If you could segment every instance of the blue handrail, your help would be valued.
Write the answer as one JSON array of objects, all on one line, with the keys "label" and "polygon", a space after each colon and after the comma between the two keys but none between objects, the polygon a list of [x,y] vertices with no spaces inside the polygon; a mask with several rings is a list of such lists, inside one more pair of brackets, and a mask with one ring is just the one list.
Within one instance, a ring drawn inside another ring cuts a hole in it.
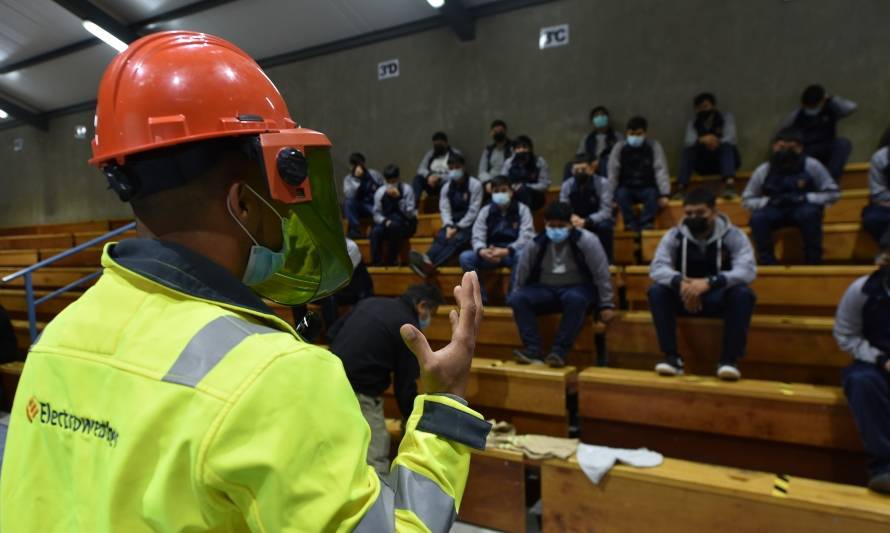
[{"label": "blue handrail", "polygon": [[101,268],[69,284],[35,300],[32,277],[33,272],[39,269],[53,264],[59,261],[135,228],[137,223],[133,222],[85,242],[9,275],[0,278],[0,284],[6,284],[20,277],[24,277],[29,325],[29,331],[31,342],[35,341],[37,337],[36,318],[36,306],[60,295],[65,292],[97,278],[101,273]]}]

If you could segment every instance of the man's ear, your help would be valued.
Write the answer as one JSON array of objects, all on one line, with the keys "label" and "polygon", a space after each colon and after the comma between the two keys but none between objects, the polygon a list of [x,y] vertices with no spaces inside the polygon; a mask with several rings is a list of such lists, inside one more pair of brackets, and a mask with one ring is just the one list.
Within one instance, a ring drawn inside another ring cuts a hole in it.
[{"label": "man's ear", "polygon": [[246,197],[249,193],[243,182],[237,181],[231,183],[228,188],[226,200],[231,214],[237,218],[242,224],[246,222],[248,215],[248,209],[246,201]]}]

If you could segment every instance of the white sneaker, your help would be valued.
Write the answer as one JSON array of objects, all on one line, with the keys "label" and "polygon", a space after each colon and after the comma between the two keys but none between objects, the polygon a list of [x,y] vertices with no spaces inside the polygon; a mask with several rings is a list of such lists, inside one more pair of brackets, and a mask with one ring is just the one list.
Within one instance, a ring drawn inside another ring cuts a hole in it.
[{"label": "white sneaker", "polygon": [[666,356],[663,360],[656,365],[655,370],[659,375],[666,376],[676,376],[684,374],[684,363],[681,357],[676,357]]},{"label": "white sneaker", "polygon": [[717,375],[721,380],[730,381],[735,381],[739,380],[741,376],[740,372],[737,367],[729,364],[723,364],[719,366],[717,371]]}]

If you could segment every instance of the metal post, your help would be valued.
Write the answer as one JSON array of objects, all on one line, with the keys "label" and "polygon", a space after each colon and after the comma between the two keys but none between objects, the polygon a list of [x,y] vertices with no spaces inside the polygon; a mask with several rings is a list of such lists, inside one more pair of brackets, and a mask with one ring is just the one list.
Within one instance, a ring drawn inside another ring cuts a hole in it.
[{"label": "metal post", "polygon": [[34,293],[31,272],[27,272],[24,276],[28,317],[29,323],[30,339],[32,344],[34,343],[37,337],[36,315],[36,311],[34,299]]}]

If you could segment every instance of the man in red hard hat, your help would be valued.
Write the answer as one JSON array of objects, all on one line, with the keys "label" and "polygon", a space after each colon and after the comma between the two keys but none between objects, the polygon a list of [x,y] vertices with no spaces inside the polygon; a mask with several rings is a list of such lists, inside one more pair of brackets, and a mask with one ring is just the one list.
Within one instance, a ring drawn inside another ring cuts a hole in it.
[{"label": "man in red hard hat", "polygon": [[482,311],[477,277],[468,273],[454,292],[460,310],[452,311],[453,341],[434,353],[419,330],[407,324],[400,332],[421,362],[423,389],[407,422],[400,451],[388,476],[380,477],[365,462],[370,433],[337,357],[305,342],[262,299],[293,306],[329,295],[348,281],[351,272],[331,173],[330,142],[323,134],[296,126],[279,92],[254,61],[232,44],[211,35],[168,31],[141,38],[113,60],[100,83],[92,164],[102,169],[112,189],[133,207],[141,237],[106,246],[102,261],[104,272],[98,283],[48,325],[30,353],[15,398],[0,484],[0,529],[3,533],[197,531],[229,532],[384,531],[448,531],[456,515],[466,482],[470,447],[483,447],[489,425],[462,400]]}]

